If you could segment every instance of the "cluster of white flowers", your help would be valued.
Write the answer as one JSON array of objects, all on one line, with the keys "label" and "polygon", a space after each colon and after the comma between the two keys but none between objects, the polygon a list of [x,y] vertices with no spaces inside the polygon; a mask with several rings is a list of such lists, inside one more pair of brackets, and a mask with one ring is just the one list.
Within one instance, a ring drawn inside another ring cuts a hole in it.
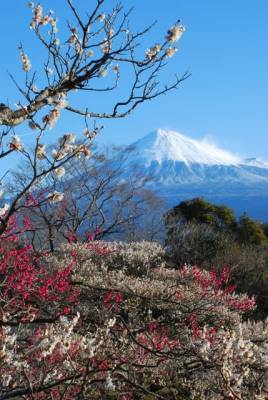
[{"label": "cluster of white flowers", "polygon": [[101,47],[101,49],[104,54],[108,54],[110,52],[111,48],[111,41],[106,38],[105,40],[104,38],[104,40],[100,47]]},{"label": "cluster of white flowers", "polygon": [[170,47],[166,49],[165,53],[166,57],[170,58],[174,56],[174,54],[179,50],[175,47]]},{"label": "cluster of white flowers", "polygon": [[48,67],[46,70],[46,72],[48,75],[49,76],[53,75],[54,72],[52,68]]},{"label": "cluster of white flowers", "polygon": [[53,34],[58,32],[57,26],[57,22],[56,18],[52,17],[53,12],[51,9],[48,15],[43,15],[43,7],[39,4],[35,5],[34,2],[29,2],[28,4],[31,9],[32,9],[33,15],[32,22],[31,20],[30,27],[32,29],[38,29],[39,25],[44,26],[48,25],[46,24],[51,24]]},{"label": "cluster of white flowers", "polygon": [[61,202],[64,198],[64,194],[57,191],[54,191],[52,192],[47,195],[47,199],[52,203],[54,203]]},{"label": "cluster of white flowers", "polygon": [[5,203],[0,209],[0,217],[3,217],[9,209],[10,207],[8,203]]},{"label": "cluster of white flowers", "polygon": [[[78,243],[64,245],[61,249],[45,258],[50,271],[59,271],[64,269],[72,256],[76,261],[70,277],[72,283],[79,285],[82,293],[81,302],[73,305],[78,311],[74,318],[69,314],[52,323],[40,326],[36,335],[25,343],[21,338],[34,330],[26,325],[5,329],[1,337],[0,356],[4,363],[2,380],[12,387],[13,381],[20,382],[21,371],[28,367],[32,385],[36,385],[40,376],[36,367],[36,353],[41,366],[48,365],[48,370],[42,369],[42,383],[54,382],[65,375],[71,376],[86,365],[92,366],[89,377],[85,376],[85,381],[91,383],[93,376],[101,371],[103,393],[121,389],[125,382],[124,375],[117,374],[118,366],[123,366],[129,377],[142,374],[144,387],[157,380],[165,390],[173,386],[183,388],[186,397],[195,400],[219,400],[230,398],[260,400],[267,398],[268,388],[268,321],[243,323],[240,311],[235,311],[234,301],[244,299],[226,291],[215,290],[214,280],[210,273],[188,265],[181,269],[171,269],[164,261],[164,249],[154,242],[129,243],[94,241],[84,244]],[[54,365],[50,366],[51,359],[60,360]],[[140,266],[143,274],[135,274]],[[125,315],[128,323],[121,323]],[[4,315],[5,320],[10,316]]]},{"label": "cluster of white flowers", "polygon": [[72,150],[72,146],[66,143],[65,145],[60,148],[60,150],[54,149],[52,149],[51,154],[52,158],[56,161],[60,161],[61,160],[70,154]]},{"label": "cluster of white flowers", "polygon": [[21,143],[20,138],[16,135],[14,135],[9,145],[10,149],[18,151],[21,151],[23,149],[23,145]]},{"label": "cluster of white flowers", "polygon": [[[0,353],[1,363],[9,365],[10,364],[14,368],[22,372],[24,368],[28,368],[27,362],[22,355],[17,353],[17,348],[16,343],[18,338],[18,334],[10,327],[3,326],[1,329],[1,334]],[[3,377],[7,384],[11,381],[9,374]]]},{"label": "cluster of white flowers", "polygon": [[61,112],[60,107],[56,107],[50,111],[45,117],[44,115],[43,122],[48,124],[48,125],[51,129],[55,126],[57,121],[58,121]]},{"label": "cluster of white flowers", "polygon": [[[120,242],[111,242],[97,241],[95,247],[95,242],[84,245],[80,244],[64,247],[63,253],[68,254],[68,249],[76,246],[81,258],[87,260],[91,267],[89,268],[87,262],[84,266],[86,270],[92,272],[92,268],[97,268],[96,277],[101,272],[98,279],[103,280],[102,272],[109,270],[116,270],[116,271],[112,278],[119,282],[122,271],[138,276],[147,276],[153,271],[161,266],[165,265],[164,257],[165,253],[163,247],[157,243],[144,241],[128,243]],[[104,248],[104,253],[97,251],[101,248]]]},{"label": "cluster of white flowers", "polygon": [[102,77],[106,77],[108,73],[108,69],[103,67],[101,67],[99,71],[99,76]]},{"label": "cluster of white flowers", "polygon": [[63,167],[59,167],[55,170],[55,174],[60,178],[62,178],[65,174],[65,168]]},{"label": "cluster of white flowers", "polygon": [[169,30],[166,37],[167,41],[172,42],[177,42],[181,37],[185,31],[186,30],[184,26],[185,25],[180,24],[178,25],[172,26]]},{"label": "cluster of white flowers", "polygon": [[38,144],[37,148],[36,149],[36,155],[37,159],[42,160],[43,158],[44,160],[46,156],[46,152],[45,150],[46,146],[43,144]]},{"label": "cluster of white flowers", "polygon": [[31,23],[30,26],[35,29],[35,28],[39,27],[38,26],[41,22],[43,15],[43,9],[41,5],[39,4],[35,6],[34,2],[30,2],[29,5],[29,6],[32,10],[33,14],[33,18]]},{"label": "cluster of white flowers", "polygon": [[30,71],[32,66],[31,67],[31,63],[29,57],[23,52],[21,52],[20,59],[21,57],[22,67],[25,72],[29,72]]},{"label": "cluster of white flowers", "polygon": [[148,60],[151,60],[156,57],[161,50],[161,46],[160,44],[156,44],[156,45],[152,47],[147,49],[146,52],[146,56]]},{"label": "cluster of white flowers", "polygon": [[106,378],[106,386],[108,390],[110,390],[114,391],[116,388],[115,384],[113,382],[110,374],[108,374]]},{"label": "cluster of white flowers", "polygon": [[48,114],[43,117],[43,122],[47,123],[51,129],[52,128],[53,128],[59,118],[61,113],[61,109],[66,108],[68,104],[66,96],[66,93],[58,93],[57,95],[51,96],[46,99],[47,103],[47,104],[51,104],[55,105],[55,109],[54,107]]},{"label": "cluster of white flowers", "polygon": [[[80,317],[79,311],[73,319],[70,319],[64,316],[60,317],[59,323],[51,326],[47,329],[39,346],[42,351],[39,357],[40,360],[45,357],[50,356],[59,345],[61,354],[65,354],[69,352],[73,344],[78,345],[81,353],[80,356],[88,360],[93,357],[94,357],[97,351],[105,342],[104,338],[109,336],[110,330],[113,326],[113,324],[107,324],[107,328],[98,329],[93,333],[88,333],[82,336],[78,333],[74,332],[74,329],[78,324]],[[72,365],[66,364],[67,369]]]},{"label": "cluster of white flowers", "polygon": [[253,342],[249,340],[244,339],[242,332],[241,325],[239,330],[227,332],[223,337],[222,344],[222,350],[221,354],[222,358],[221,365],[222,363],[222,374],[225,380],[230,386],[233,381],[233,385],[237,390],[242,386],[244,379],[248,378],[250,371],[250,365],[254,364],[256,360],[255,355],[255,346]]},{"label": "cluster of white flowers", "polygon": [[[79,158],[83,155],[85,158],[89,158],[91,154],[89,147],[85,144],[78,145],[76,143],[75,145],[76,135],[72,133],[68,133],[64,135],[59,139],[59,149],[52,149],[51,155],[52,157],[55,161],[59,161],[68,156],[72,154],[76,156],[75,157]],[[60,170],[59,174],[61,175],[63,171]]]},{"label": "cluster of white flowers", "polygon": [[88,146],[86,145],[79,145],[81,146],[77,146],[76,151],[75,149],[76,155],[79,159],[80,158],[82,154],[87,160],[91,155],[91,152]]},{"label": "cluster of white flowers", "polygon": [[56,94],[52,96],[51,96],[46,99],[47,103],[48,104],[52,104],[60,108],[64,108],[68,106],[67,96],[65,92],[61,92]]},{"label": "cluster of white flowers", "polygon": [[[224,385],[226,389],[226,395],[231,395],[234,391],[239,397],[237,398],[243,398],[243,386],[245,381],[255,380],[254,374],[254,370],[260,368],[263,374],[268,370],[268,321],[251,322],[236,323],[233,328],[228,330],[223,328],[217,331],[214,341],[211,344],[207,335],[208,331],[207,326],[203,328],[198,350],[203,359],[210,362],[215,363],[220,367],[220,373],[224,380]],[[267,398],[258,395],[256,393],[255,399],[260,399]]]},{"label": "cluster of white flowers", "polygon": [[78,40],[77,29],[75,28],[71,28],[71,35],[68,40],[68,43],[71,45],[75,44]]},{"label": "cluster of white flowers", "polygon": [[76,139],[76,135],[73,133],[68,133],[64,134],[60,139],[59,137],[59,142],[60,146],[62,146],[67,143],[74,143]]},{"label": "cluster of white flowers", "polygon": [[84,136],[88,139],[92,140],[96,135],[96,133],[88,128],[85,128],[83,132]]},{"label": "cluster of white flowers", "polygon": [[[84,365],[87,365],[90,359],[97,356],[103,357],[106,352],[111,353],[112,349],[111,330],[114,326],[116,322],[116,318],[107,318],[103,325],[92,330],[85,332],[82,326],[82,333],[79,325],[80,317],[80,313],[78,310],[75,316],[61,316],[53,323],[42,325],[38,328],[38,332],[27,324],[11,327],[2,326],[1,331],[0,351],[1,367],[1,381],[2,387],[11,389],[22,383],[21,377],[24,371],[27,371],[27,378],[33,385],[39,383],[40,376],[36,367],[36,361],[43,363],[47,359],[48,368],[42,369],[42,383],[45,384],[60,378],[66,373],[70,374],[75,373]],[[51,358],[52,355],[62,359],[54,365],[52,360],[53,368],[50,368]],[[3,321],[7,321],[8,313],[3,314]],[[25,337],[32,339],[25,342]],[[74,348],[76,354],[73,356]]]},{"label": "cluster of white flowers", "polygon": [[59,161],[71,154],[73,151],[74,146],[70,145],[69,143],[65,143],[65,144],[61,146],[59,150],[55,149],[52,149],[51,155],[52,157],[55,161]]}]

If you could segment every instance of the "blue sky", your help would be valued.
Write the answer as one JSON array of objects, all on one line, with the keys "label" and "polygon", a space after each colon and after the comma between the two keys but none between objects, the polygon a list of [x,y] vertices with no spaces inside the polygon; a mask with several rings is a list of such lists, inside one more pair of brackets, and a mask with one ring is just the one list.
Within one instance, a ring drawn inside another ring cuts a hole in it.
[{"label": "blue sky", "polygon": [[[167,29],[180,17],[185,25],[187,30],[179,44],[179,51],[170,63],[162,78],[169,80],[176,73],[182,74],[188,68],[191,72],[191,77],[183,83],[180,89],[154,101],[143,105],[126,120],[103,121],[105,128],[98,139],[103,143],[123,144],[133,142],[151,131],[160,127],[173,129],[197,139],[207,137],[216,144],[243,156],[258,156],[268,160],[268,56],[267,52],[268,34],[268,0],[167,0],[163,1],[149,0],[123,0],[122,4],[127,8],[134,6],[131,22],[134,29],[141,28],[158,19],[157,25],[144,45],[146,50],[147,43],[153,44],[165,35]],[[42,58],[42,53],[37,42],[29,28],[31,13],[27,6],[27,0],[10,0],[1,4],[0,43],[1,55],[0,70],[1,102],[9,101],[11,105],[17,101],[16,91],[6,72],[8,70],[16,76],[22,77],[17,48],[21,40],[35,67]],[[81,129],[81,121],[71,115],[65,115],[56,129],[47,134],[52,141],[66,130],[79,133]],[[68,16],[66,9],[65,0],[46,0],[41,3],[48,9],[52,8],[59,18],[60,28]],[[94,1],[73,0],[83,8]],[[79,100],[79,102],[94,103],[94,95]],[[19,132],[30,141],[30,136],[26,126]],[[108,104],[108,94],[101,100],[104,107]],[[127,84],[127,80],[121,84]]]}]

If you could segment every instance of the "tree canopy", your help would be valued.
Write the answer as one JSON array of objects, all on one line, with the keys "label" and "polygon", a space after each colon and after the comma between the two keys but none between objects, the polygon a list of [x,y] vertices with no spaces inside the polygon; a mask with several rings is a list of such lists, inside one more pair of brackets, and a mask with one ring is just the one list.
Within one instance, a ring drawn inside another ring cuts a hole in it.
[{"label": "tree canopy", "polygon": [[225,205],[216,205],[207,201],[201,197],[181,202],[166,213],[165,217],[165,221],[167,229],[167,235],[168,237],[173,235],[177,225],[186,222],[190,222],[200,224],[205,224],[217,230],[232,233],[237,241],[242,243],[261,244],[267,243],[268,239],[263,228],[261,223],[249,217],[245,214],[238,219],[236,217],[232,209]]}]

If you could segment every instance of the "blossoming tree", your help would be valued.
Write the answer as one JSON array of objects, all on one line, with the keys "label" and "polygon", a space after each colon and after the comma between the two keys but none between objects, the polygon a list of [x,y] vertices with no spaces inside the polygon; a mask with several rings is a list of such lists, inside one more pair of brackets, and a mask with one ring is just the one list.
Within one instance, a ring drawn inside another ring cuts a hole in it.
[{"label": "blossoming tree", "polygon": [[254,299],[236,295],[233,287],[228,286],[229,270],[225,267],[220,274],[204,272],[195,267],[186,267],[179,271],[168,268],[164,261],[164,251],[159,245],[144,242],[129,244],[120,243],[94,242],[67,245],[57,254],[35,258],[28,247],[14,248],[14,237],[10,234],[5,240],[5,248],[1,248],[1,310],[0,389],[1,399],[147,399],[265,399],[268,391],[267,382],[268,363],[267,350],[267,322],[243,323],[241,316],[254,308]]},{"label": "blossoming tree", "polygon": [[[121,400],[184,399],[202,400],[211,399],[261,400],[267,398],[268,388],[268,332],[267,323],[244,323],[242,317],[256,306],[254,299],[236,294],[229,284],[229,270],[225,267],[219,275],[189,266],[175,271],[165,264],[164,249],[153,243],[109,243],[91,240],[86,244],[73,243],[63,246],[57,253],[34,252],[30,246],[23,243],[18,233],[30,229],[31,221],[24,217],[22,226],[17,226],[16,214],[22,209],[40,205],[40,201],[56,203],[63,201],[64,195],[58,190],[49,191],[45,186],[39,198],[31,192],[52,172],[58,177],[64,175],[66,163],[73,157],[90,157],[90,142],[99,131],[97,125],[90,126],[88,118],[123,118],[140,104],[176,88],[186,75],[161,88],[156,78],[168,58],[177,52],[174,44],[182,35],[184,28],[179,21],[169,29],[162,43],[154,44],[142,54],[136,52],[138,42],[150,29],[133,34],[128,27],[128,13],[123,13],[121,4],[107,13],[104,0],[95,0],[92,10],[84,21],[72,0],[66,0],[75,21],[68,23],[68,37],[60,37],[54,15],[43,11],[41,5],[29,4],[32,11],[31,29],[47,52],[44,73],[46,83],[41,90],[36,87],[36,74],[31,74],[32,64],[24,48],[20,48],[22,65],[25,72],[25,83],[23,87],[13,79],[24,99],[15,111],[3,103],[0,108],[1,140],[1,159],[17,153],[28,160],[31,171],[8,203],[1,205],[0,212],[0,399],[51,400],[117,399]],[[76,108],[69,100],[71,91],[106,92],[117,89],[120,82],[120,70],[125,66],[132,66],[133,77],[127,96],[117,101],[109,111]],[[46,130],[54,126],[63,109],[78,114],[85,119],[85,139],[78,141],[73,133],[64,133],[53,151],[49,152],[42,141]],[[34,150],[27,150],[14,131],[18,125],[28,123],[33,130]],[[103,79],[110,70],[115,74],[112,86],[102,86]],[[49,26],[49,37],[44,34],[44,26]]]},{"label": "blossoming tree", "polygon": [[[28,3],[32,13],[31,28],[39,44],[45,49],[46,57],[43,71],[34,71],[35,60],[31,60],[23,46],[20,46],[20,57],[26,80],[23,85],[19,84],[14,77],[10,75],[18,90],[21,97],[15,110],[3,103],[0,104],[0,123],[2,130],[0,135],[1,159],[7,157],[12,153],[16,152],[27,159],[31,165],[32,171],[31,175],[13,196],[10,203],[4,203],[0,209],[0,232],[4,232],[11,217],[23,207],[27,206],[25,202],[25,195],[31,191],[32,187],[53,171],[60,177],[64,172],[64,164],[73,157],[89,157],[90,151],[88,147],[99,129],[95,120],[111,118],[123,118],[133,111],[137,106],[146,101],[151,100],[176,88],[188,76],[176,77],[173,83],[162,85],[158,80],[159,74],[164,67],[168,59],[176,53],[175,45],[184,31],[183,25],[178,21],[168,31],[163,41],[142,52],[138,51],[138,46],[143,37],[150,31],[150,27],[134,33],[130,30],[128,20],[131,12],[124,12],[121,4],[107,7],[105,0],[96,0],[85,19],[73,0],[65,0],[74,20],[68,22],[65,32],[58,32],[57,19],[51,10],[46,13],[40,4]],[[43,140],[46,130],[54,127],[63,110],[78,114],[85,120],[84,139],[77,139],[73,133],[63,134],[56,149],[51,154],[47,151]],[[97,110],[86,108],[79,108],[73,103],[79,92],[87,92],[90,96],[97,92],[104,95],[120,88],[120,72],[126,69],[129,77],[129,85],[122,98],[118,98],[109,110]],[[34,149],[30,151],[21,141],[19,135],[15,133],[16,127],[27,123],[33,129]],[[47,193],[47,200],[57,202],[63,199],[62,194],[57,192]],[[112,76],[107,85],[104,78],[108,73]],[[41,162],[46,160],[46,167]],[[89,118],[94,121],[92,125]]]}]

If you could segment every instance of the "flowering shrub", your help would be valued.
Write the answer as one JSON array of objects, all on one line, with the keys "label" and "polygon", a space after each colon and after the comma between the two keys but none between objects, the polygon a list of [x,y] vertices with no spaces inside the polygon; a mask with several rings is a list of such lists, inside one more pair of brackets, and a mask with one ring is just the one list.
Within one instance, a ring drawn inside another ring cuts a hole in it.
[{"label": "flowering shrub", "polygon": [[165,253],[163,247],[157,243],[144,241],[128,243],[120,242],[91,241],[86,244],[77,243],[67,246],[63,246],[60,250],[61,258],[64,253],[67,260],[75,251],[80,262],[80,267],[82,270],[87,267],[88,264],[93,265],[98,269],[124,271],[124,273],[139,276],[148,275],[151,270],[164,264]]},{"label": "flowering shrub", "polygon": [[20,246],[12,234],[1,241],[1,344],[0,389],[1,399],[122,399],[264,399],[268,390],[267,384],[268,354],[268,322],[242,322],[242,316],[255,307],[255,299],[235,294],[235,286],[228,286],[229,270],[226,266],[220,273],[203,271],[196,267],[186,266],[180,270],[170,268],[163,262],[164,250],[154,243],[109,243],[93,241],[85,244],[71,243],[53,255],[35,255],[30,247]]}]

